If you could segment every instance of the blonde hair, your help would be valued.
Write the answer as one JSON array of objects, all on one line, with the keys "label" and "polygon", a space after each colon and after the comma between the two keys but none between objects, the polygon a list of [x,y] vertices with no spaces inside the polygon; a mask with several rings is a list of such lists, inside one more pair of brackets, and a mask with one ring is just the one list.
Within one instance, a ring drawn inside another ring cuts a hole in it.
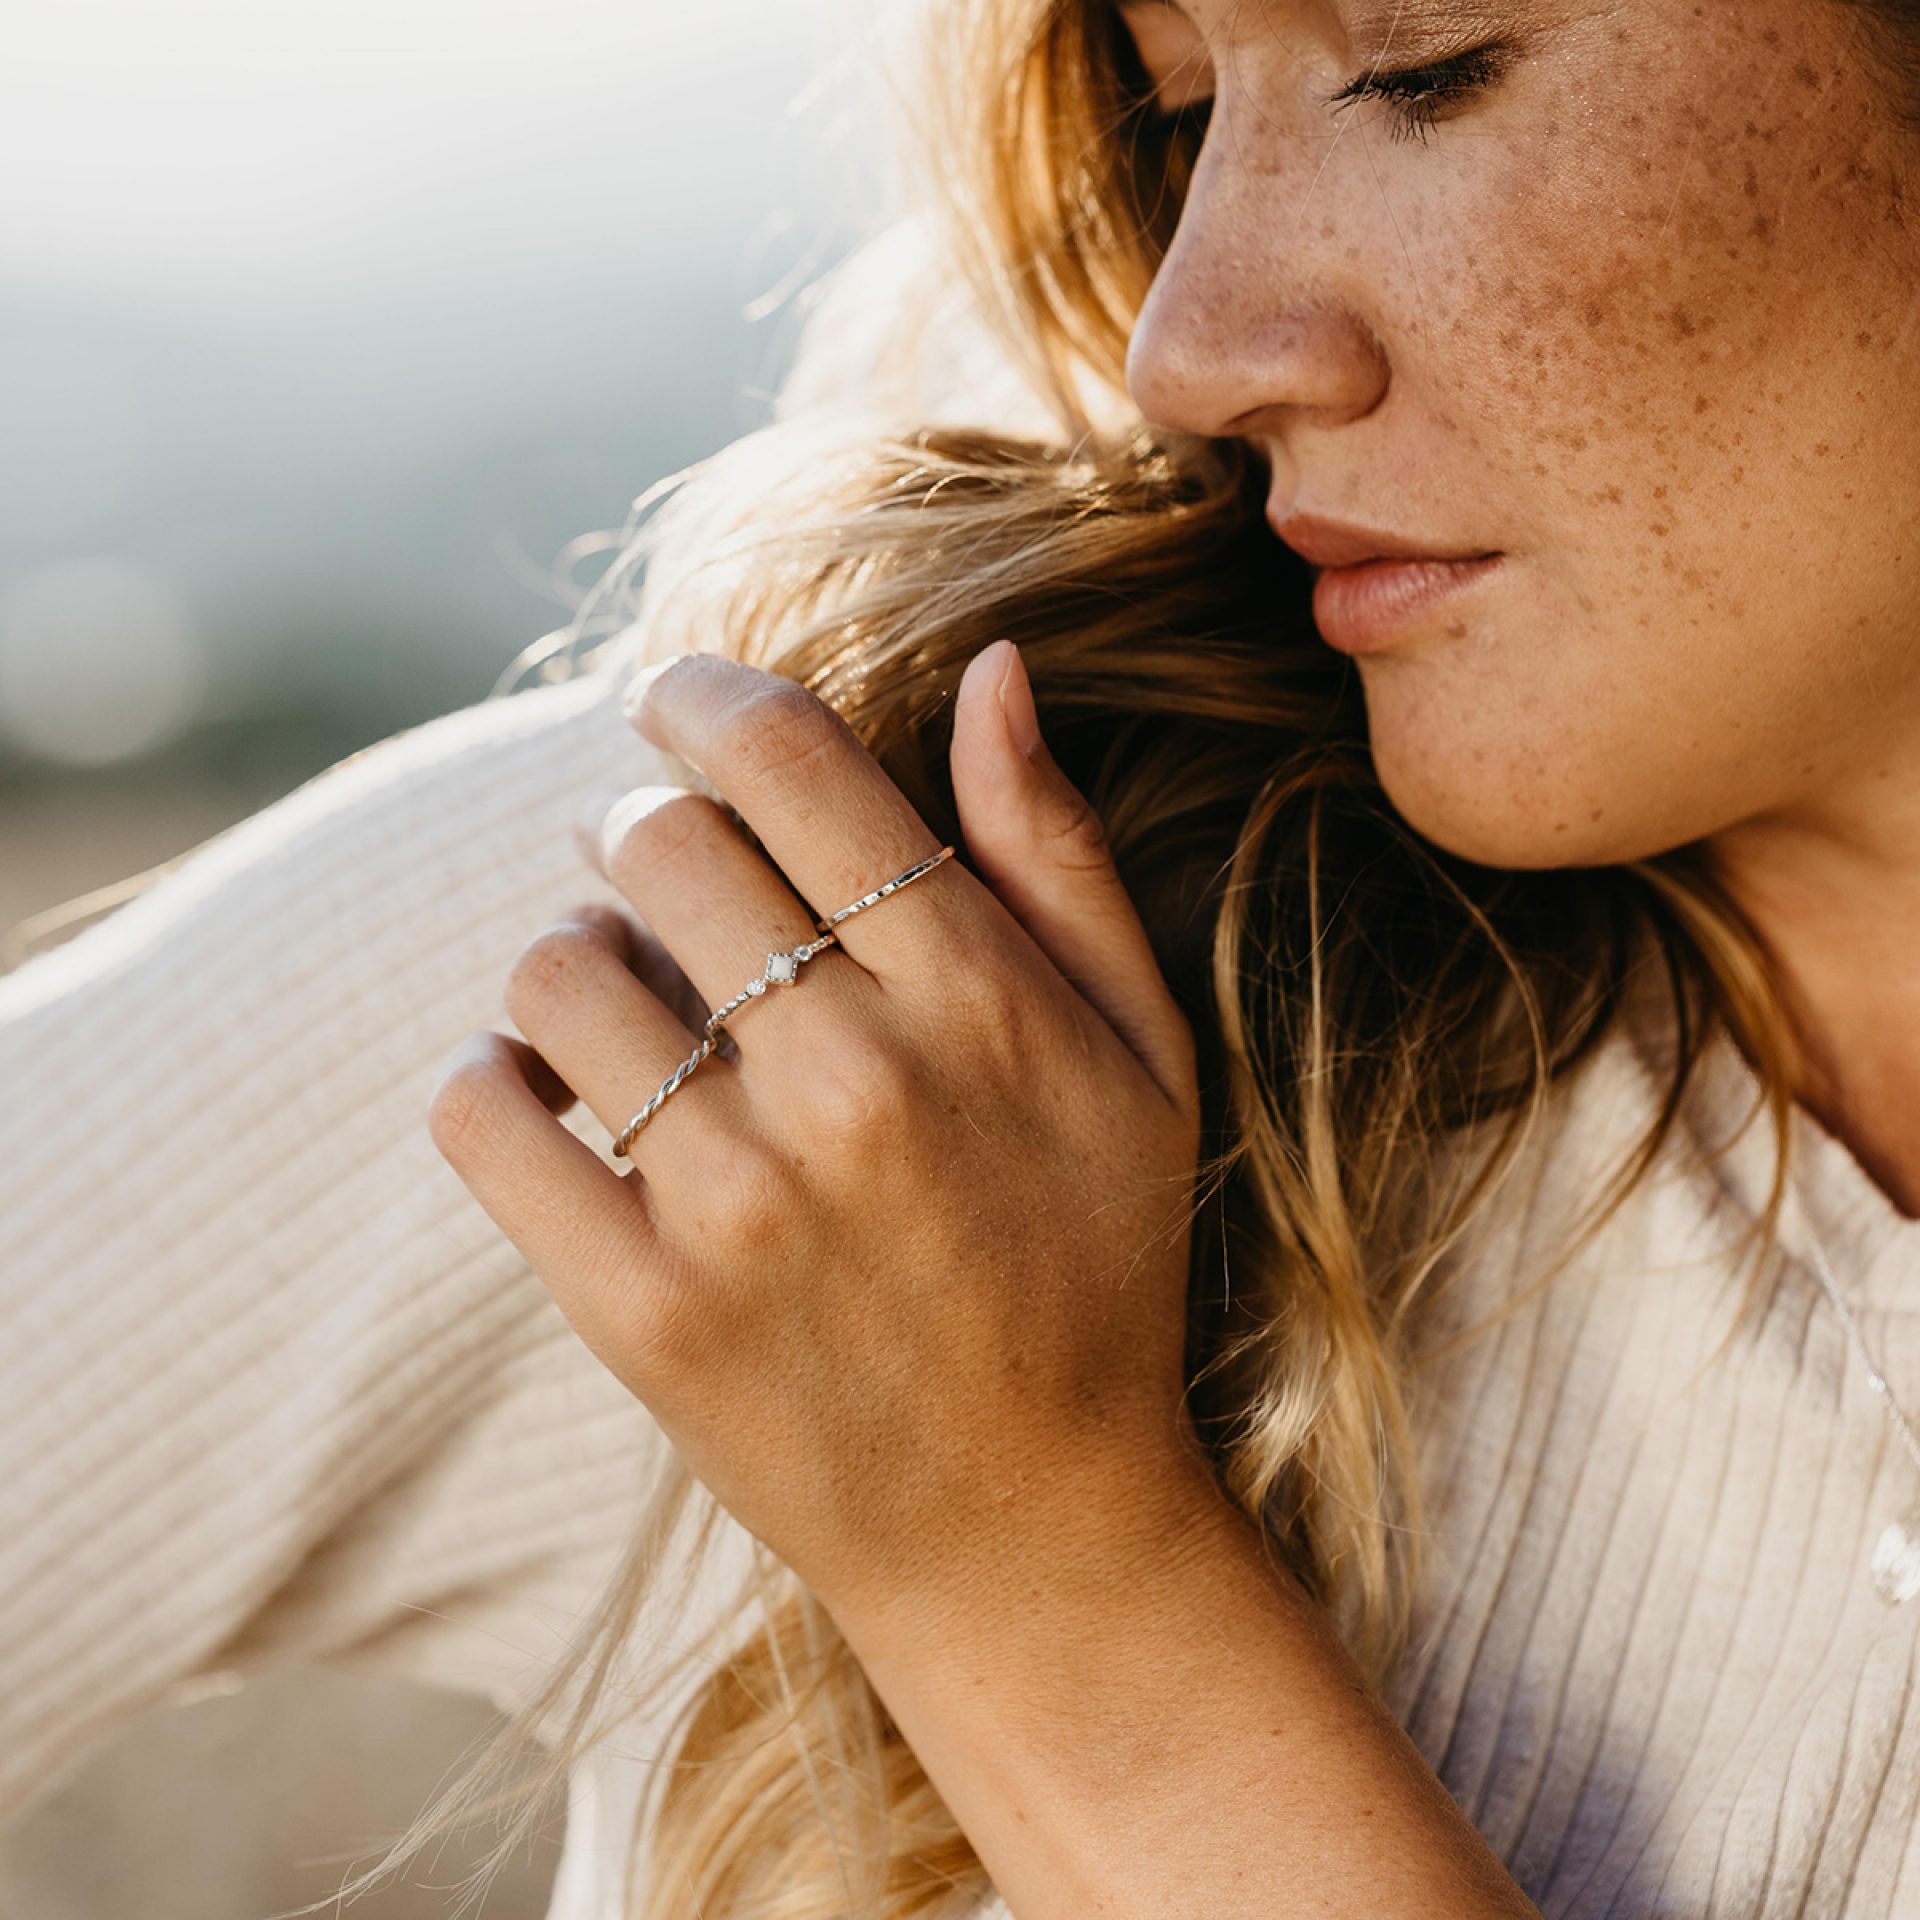
[{"label": "blonde hair", "polygon": [[[1151,431],[1128,407],[1121,367],[1132,322],[1175,221],[1196,145],[1192,127],[1149,123],[1144,78],[1110,9],[1068,0],[946,0],[927,11],[919,84],[939,220],[915,212],[848,270],[811,330],[777,420],[642,502],[620,559],[540,667],[578,660],[578,643],[634,625],[650,653],[714,647],[794,677],[842,712],[944,839],[957,834],[944,760],[955,685],[968,658],[1002,635],[1021,644],[1051,748],[1093,804],[1199,1042],[1208,1141],[1192,1225],[1190,1399],[1221,1483],[1378,1682],[1403,1648],[1419,1561],[1420,1501],[1407,1408],[1421,1312],[1448,1278],[1447,1258],[1518,1161],[1560,1085],[1649,992],[1671,1037],[1671,1079],[1646,1130],[1568,1230],[1559,1269],[1654,1166],[1708,1036],[1723,1022],[1760,1071],[1779,1150],[1752,1276],[1766,1274],[1801,1063],[1765,949],[1688,849],[1619,868],[1500,873],[1437,851],[1393,812],[1372,774],[1355,677],[1312,633],[1307,572],[1264,528],[1258,476],[1241,446]],[[710,1633],[630,1674],[641,1604],[671,1584],[683,1601],[726,1517],[671,1457],[629,1558],[566,1663],[350,1895],[481,1813],[517,1810],[468,1897],[514,1849],[580,1755],[691,1675],[630,1915],[898,1920],[972,1905],[986,1873],[822,1607],[761,1549]],[[544,1757],[518,1778],[524,1729],[542,1731]],[[1007,382],[955,343],[971,327]],[[693,1547],[666,1550],[683,1516],[696,1519]]]}]

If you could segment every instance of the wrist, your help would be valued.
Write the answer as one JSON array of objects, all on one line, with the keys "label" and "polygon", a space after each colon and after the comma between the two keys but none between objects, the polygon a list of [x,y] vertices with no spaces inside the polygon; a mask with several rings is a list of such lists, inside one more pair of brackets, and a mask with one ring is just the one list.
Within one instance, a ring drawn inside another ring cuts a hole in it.
[{"label": "wrist", "polygon": [[979,1552],[960,1556],[968,1572],[947,1577],[936,1590],[903,1589],[828,1606],[839,1629],[876,1681],[885,1670],[976,1669],[985,1662],[1018,1664],[1029,1649],[1040,1659],[1059,1659],[1070,1640],[1082,1639],[1095,1659],[1108,1625],[1119,1614],[1165,1613],[1173,1621],[1187,1616],[1194,1591],[1229,1568],[1235,1578],[1272,1577],[1256,1527],[1223,1495],[1197,1448],[1147,1468],[1136,1467],[1048,1507],[1021,1525],[1015,1537],[979,1542]]}]

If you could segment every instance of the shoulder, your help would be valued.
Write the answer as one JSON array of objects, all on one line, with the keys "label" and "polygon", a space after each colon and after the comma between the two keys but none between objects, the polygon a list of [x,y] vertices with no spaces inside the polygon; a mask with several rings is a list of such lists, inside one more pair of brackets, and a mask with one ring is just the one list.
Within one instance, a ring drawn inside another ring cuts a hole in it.
[{"label": "shoulder", "polygon": [[661,756],[625,723],[618,700],[623,674],[604,669],[450,713],[353,754],[184,856],[154,884],[67,944],[37,956],[0,982],[0,1021],[143,964],[149,969],[190,953],[283,953],[294,931],[362,952],[427,945],[438,928],[455,922],[484,944],[491,925],[517,925],[532,896],[586,871],[576,855],[571,826],[594,792],[666,777]]}]

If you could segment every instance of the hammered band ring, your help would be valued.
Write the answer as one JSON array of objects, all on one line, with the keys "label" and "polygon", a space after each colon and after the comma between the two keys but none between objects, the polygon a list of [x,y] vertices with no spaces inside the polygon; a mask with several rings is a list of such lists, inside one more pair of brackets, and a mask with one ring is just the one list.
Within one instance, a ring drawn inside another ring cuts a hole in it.
[{"label": "hammered band ring", "polygon": [[833,928],[849,917],[872,906],[933,869],[956,852],[949,844],[816,924],[816,938],[789,951],[769,953],[762,973],[708,1015],[699,1044],[631,1119],[613,1143],[612,1152],[616,1158],[629,1158],[632,1142],[665,1103],[717,1047],[720,1033],[727,1020],[750,1000],[762,996],[770,987],[795,984],[802,964],[839,941]]}]

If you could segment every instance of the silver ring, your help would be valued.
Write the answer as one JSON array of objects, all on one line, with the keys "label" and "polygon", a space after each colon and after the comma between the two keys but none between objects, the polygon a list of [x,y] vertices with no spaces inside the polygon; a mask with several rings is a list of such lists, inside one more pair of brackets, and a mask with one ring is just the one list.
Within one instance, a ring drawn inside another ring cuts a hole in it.
[{"label": "silver ring", "polygon": [[762,996],[770,987],[795,984],[803,963],[839,941],[832,929],[845,919],[879,902],[955,854],[950,844],[816,924],[816,939],[786,952],[770,952],[761,975],[708,1015],[699,1044],[690,1056],[668,1077],[615,1139],[612,1150],[615,1157],[629,1158],[632,1143],[659,1109],[717,1047],[720,1033],[727,1020],[750,1000]]},{"label": "silver ring", "polygon": [[818,924],[824,930],[869,907],[936,867],[955,853],[955,847],[948,844],[873,891],[862,896]]},{"label": "silver ring", "polygon": [[663,1104],[715,1048],[718,1041],[711,1035],[703,1037],[695,1051],[663,1082],[658,1090],[634,1116],[613,1143],[612,1151],[616,1157],[628,1157],[633,1140]]},{"label": "silver ring", "polygon": [[837,935],[826,931],[823,936],[788,952],[770,952],[761,976],[751,981],[729,1000],[709,1014],[704,1030],[707,1036],[714,1037],[730,1016],[751,999],[761,996],[770,986],[789,985],[797,982],[799,967],[825,948],[838,943]]}]

